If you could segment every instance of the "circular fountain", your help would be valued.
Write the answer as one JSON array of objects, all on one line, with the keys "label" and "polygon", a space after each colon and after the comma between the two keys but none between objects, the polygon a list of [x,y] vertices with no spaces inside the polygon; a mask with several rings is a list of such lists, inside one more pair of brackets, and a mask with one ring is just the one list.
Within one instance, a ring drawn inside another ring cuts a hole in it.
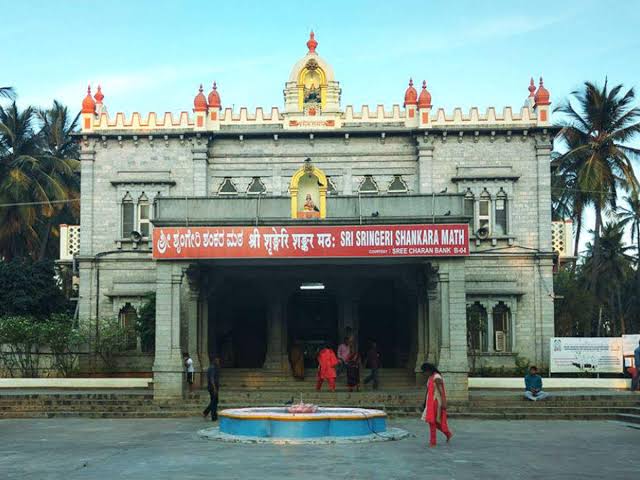
[{"label": "circular fountain", "polygon": [[203,430],[198,433],[204,438],[243,443],[348,443],[399,439],[409,434],[405,430],[386,427],[387,414],[380,410],[356,408],[323,408],[301,403],[286,407],[263,407],[228,409],[219,411],[220,427]]}]

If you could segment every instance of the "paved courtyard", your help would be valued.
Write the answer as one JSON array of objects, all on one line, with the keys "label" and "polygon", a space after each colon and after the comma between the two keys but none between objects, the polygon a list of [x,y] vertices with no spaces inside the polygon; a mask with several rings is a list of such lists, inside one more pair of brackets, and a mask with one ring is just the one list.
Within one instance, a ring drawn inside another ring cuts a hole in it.
[{"label": "paved courtyard", "polygon": [[449,447],[443,444],[433,451],[426,448],[425,428],[419,420],[396,419],[391,424],[408,430],[416,436],[399,441],[367,444],[311,446],[243,445],[213,442],[197,438],[196,431],[211,424],[199,418],[185,419],[94,420],[90,419],[0,420],[0,479],[135,479],[140,480],[220,478],[229,479],[314,479],[318,478],[381,479],[495,479],[625,479],[638,478],[640,467],[637,446],[640,441],[640,429],[612,421],[497,421],[455,420],[450,423],[456,435]]}]

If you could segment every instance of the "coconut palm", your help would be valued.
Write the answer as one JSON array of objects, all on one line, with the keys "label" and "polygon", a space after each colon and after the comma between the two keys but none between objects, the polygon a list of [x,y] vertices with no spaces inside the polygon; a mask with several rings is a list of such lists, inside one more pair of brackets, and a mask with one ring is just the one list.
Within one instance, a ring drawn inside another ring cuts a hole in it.
[{"label": "coconut palm", "polygon": [[[67,202],[54,204],[52,214],[46,218],[40,230],[40,240],[39,259],[44,258],[53,245],[49,240],[51,236],[57,237],[59,233],[57,225],[65,223],[76,223],[79,218],[79,194],[80,186],[78,157],[79,153],[79,145],[72,135],[77,128],[80,114],[71,116],[66,106],[54,100],[52,108],[38,111],[37,114],[43,126],[39,132],[42,140],[42,151],[41,158],[42,166],[55,181],[64,188]],[[56,252],[49,252],[56,256]]]},{"label": "coconut palm", "polygon": [[565,115],[559,138],[564,141],[567,151],[559,157],[558,161],[564,171],[571,171],[575,177],[576,190],[587,196],[595,211],[595,222],[593,233],[592,267],[589,288],[595,293],[597,287],[601,252],[599,245],[603,222],[603,212],[616,210],[618,189],[636,191],[638,187],[638,182],[632,167],[631,159],[640,157],[640,150],[626,144],[630,139],[640,132],[640,108],[633,106],[635,96],[633,88],[623,93],[623,85],[618,85],[610,89],[606,80],[601,88],[589,82],[585,82],[583,90],[574,91],[569,99],[555,110]]},{"label": "coconut palm", "polygon": [[[624,228],[620,223],[607,223],[603,228],[598,245],[588,243],[584,268],[586,278],[593,274],[593,269],[598,268],[597,276],[598,282],[594,291],[601,307],[606,304],[608,308],[608,317],[614,330],[613,322],[618,318],[618,334],[625,334],[624,305],[621,298],[621,292],[632,273],[631,266],[633,259],[629,252],[633,248],[623,242]],[[600,251],[600,262],[596,264],[595,260],[597,247]],[[601,322],[598,322],[597,336],[601,334]]]},{"label": "coconut palm", "polygon": [[640,261],[640,194],[636,192],[624,198],[626,205],[619,207],[617,215],[621,225],[626,226],[628,225],[630,229],[631,240],[636,242],[637,255],[636,262]]},{"label": "coconut palm", "polygon": [[15,98],[15,92],[13,88],[11,87],[0,87],[0,99],[4,98],[12,100]]},{"label": "coconut palm", "polygon": [[10,259],[19,256],[29,256],[36,257],[40,244],[39,233],[43,220],[51,217],[55,212],[52,202],[68,199],[67,192],[60,176],[60,171],[69,171],[69,168],[62,168],[43,148],[42,136],[34,130],[35,110],[30,107],[20,111],[14,102],[6,108],[0,106],[0,257]]}]

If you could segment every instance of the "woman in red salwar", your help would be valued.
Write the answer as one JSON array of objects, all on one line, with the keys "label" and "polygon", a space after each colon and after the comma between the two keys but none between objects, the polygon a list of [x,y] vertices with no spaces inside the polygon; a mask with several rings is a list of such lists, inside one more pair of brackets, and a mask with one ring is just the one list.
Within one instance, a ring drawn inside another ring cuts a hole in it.
[{"label": "woman in red salwar", "polygon": [[453,435],[448,427],[447,420],[447,404],[445,388],[442,376],[438,370],[433,364],[427,363],[422,365],[422,372],[428,376],[427,389],[422,418],[429,426],[429,447],[436,447],[436,433],[438,429],[447,437],[447,444],[451,439]]}]

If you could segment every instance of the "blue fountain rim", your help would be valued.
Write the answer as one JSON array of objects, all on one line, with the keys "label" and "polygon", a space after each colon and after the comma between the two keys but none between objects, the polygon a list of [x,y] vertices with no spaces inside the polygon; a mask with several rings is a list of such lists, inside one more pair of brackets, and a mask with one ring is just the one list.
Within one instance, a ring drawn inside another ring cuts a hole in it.
[{"label": "blue fountain rim", "polygon": [[387,414],[381,410],[357,408],[324,408],[320,407],[316,413],[290,413],[283,407],[250,407],[248,408],[240,408],[226,409],[219,412],[219,417],[224,417],[243,420],[264,420],[287,421],[312,421],[335,420],[357,420],[377,418],[386,418]]}]

